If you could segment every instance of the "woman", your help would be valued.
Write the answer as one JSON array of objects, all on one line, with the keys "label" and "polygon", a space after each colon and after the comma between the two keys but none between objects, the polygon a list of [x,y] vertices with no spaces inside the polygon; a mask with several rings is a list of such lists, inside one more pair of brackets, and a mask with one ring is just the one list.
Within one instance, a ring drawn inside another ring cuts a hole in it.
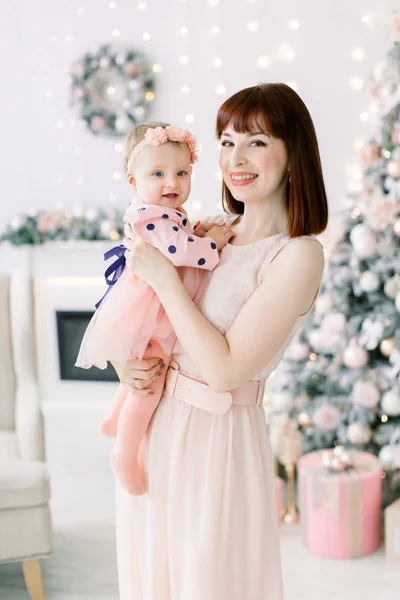
[{"label": "woman", "polygon": [[[223,176],[223,203],[228,215],[209,219],[198,231],[203,233],[214,223],[226,223],[232,230],[232,239],[222,251],[217,268],[209,274],[208,289],[197,308],[189,298],[172,263],[157,250],[126,231],[127,263],[134,273],[155,289],[185,352],[173,355],[164,393],[149,430],[143,454],[150,492],[142,497],[132,497],[123,490],[117,489],[117,541],[121,600],[279,600],[283,599],[273,466],[262,404],[263,384],[280,361],[287,346],[311,310],[320,285],[324,263],[322,247],[314,236],[326,229],[328,210],[316,136],[309,112],[297,94],[285,84],[263,84],[240,91],[223,103],[217,116],[217,135],[221,142],[220,165]],[[156,378],[159,368],[152,359],[116,368],[122,382],[143,391]]]}]

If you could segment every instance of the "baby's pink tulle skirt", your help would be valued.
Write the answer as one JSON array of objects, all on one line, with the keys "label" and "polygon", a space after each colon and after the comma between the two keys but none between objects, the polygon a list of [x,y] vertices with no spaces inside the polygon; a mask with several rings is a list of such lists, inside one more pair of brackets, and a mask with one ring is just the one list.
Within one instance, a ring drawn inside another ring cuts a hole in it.
[{"label": "baby's pink tulle skirt", "polygon": [[[154,290],[145,282],[138,278],[126,268],[113,287],[104,299],[92,318],[86,330],[75,365],[82,368],[88,368],[95,366],[104,370],[107,366],[107,361],[124,364],[130,359],[135,358],[141,359],[151,338],[158,341],[166,354],[170,355],[172,351],[179,352],[180,346],[170,322]],[[178,273],[191,299],[197,304],[203,294],[205,287],[207,271],[190,267],[177,267]]]}]

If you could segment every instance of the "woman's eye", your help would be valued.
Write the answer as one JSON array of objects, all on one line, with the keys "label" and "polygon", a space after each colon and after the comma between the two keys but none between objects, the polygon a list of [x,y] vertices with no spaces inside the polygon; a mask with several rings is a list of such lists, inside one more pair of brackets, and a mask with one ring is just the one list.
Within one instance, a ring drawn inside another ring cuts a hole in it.
[{"label": "woman's eye", "polygon": [[157,177],[161,177],[163,174],[163,172],[161,171],[155,171],[157,172],[153,172],[153,175]]},{"label": "woman's eye", "polygon": [[266,146],[266,143],[265,143],[260,140],[253,140],[251,143],[251,145],[257,144],[256,145],[255,147],[259,147]]},{"label": "woman's eye", "polygon": [[221,143],[221,145],[224,147],[229,147],[233,146],[232,142],[231,142],[227,140],[226,140]]},{"label": "woman's eye", "polygon": [[183,170],[178,172],[178,176],[181,177],[187,175],[187,171]]}]

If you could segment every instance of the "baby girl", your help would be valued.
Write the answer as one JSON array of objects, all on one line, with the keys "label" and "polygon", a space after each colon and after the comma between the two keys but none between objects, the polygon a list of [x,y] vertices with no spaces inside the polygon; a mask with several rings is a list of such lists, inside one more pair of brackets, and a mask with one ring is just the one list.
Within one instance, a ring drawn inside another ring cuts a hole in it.
[{"label": "baby girl", "polygon": [[[118,259],[122,273],[116,281],[111,281],[108,291],[97,305],[97,309],[86,330],[75,366],[83,368],[94,366],[103,369],[107,367],[107,361],[114,364],[124,364],[133,358],[161,357],[165,366],[162,375],[149,386],[155,394],[145,397],[135,396],[135,387],[128,391],[125,386],[119,384],[109,417],[101,424],[104,435],[116,436],[116,444],[111,454],[111,467],[122,486],[131,494],[140,495],[147,491],[143,468],[139,459],[139,450],[152,416],[161,398],[171,353],[179,348],[179,343],[166,314],[153,289],[124,267],[124,256]],[[196,305],[204,291],[207,271],[213,270],[219,261],[219,252],[233,235],[229,227],[215,226],[201,237],[195,235],[183,206],[190,194],[192,165],[197,161],[197,145],[194,137],[186,130],[162,123],[150,123],[137,126],[127,138],[127,152],[126,173],[128,182],[140,197],[131,203],[124,217],[125,224],[131,227],[136,235],[160,250],[177,267],[183,284]],[[116,250],[123,252],[124,246]],[[111,250],[106,256],[113,255]]]}]

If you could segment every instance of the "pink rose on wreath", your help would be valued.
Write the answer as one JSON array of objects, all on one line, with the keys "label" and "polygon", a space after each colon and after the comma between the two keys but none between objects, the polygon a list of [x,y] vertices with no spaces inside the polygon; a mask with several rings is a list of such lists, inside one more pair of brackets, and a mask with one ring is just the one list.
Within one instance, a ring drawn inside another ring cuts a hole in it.
[{"label": "pink rose on wreath", "polygon": [[378,144],[374,143],[370,143],[361,148],[359,155],[360,160],[364,167],[370,166],[371,165],[378,160],[380,152],[380,148]]},{"label": "pink rose on wreath", "polygon": [[323,431],[328,431],[335,430],[338,426],[340,422],[341,418],[341,414],[338,408],[329,404],[326,404],[316,409],[312,417],[313,422],[317,427]]},{"label": "pink rose on wreath", "polygon": [[84,64],[81,62],[77,62],[79,63],[75,63],[72,68],[72,72],[75,76],[80,77],[81,77],[84,75],[85,69]]},{"label": "pink rose on wreath", "polygon": [[37,223],[37,227],[40,232],[44,233],[56,230],[60,225],[62,220],[63,214],[57,211],[53,211],[49,212],[46,212],[39,215]]},{"label": "pink rose on wreath", "polygon": [[400,11],[396,11],[393,15],[392,24],[392,31],[393,37],[395,41],[400,41]]},{"label": "pink rose on wreath", "polygon": [[140,67],[137,66],[135,62],[131,61],[129,61],[124,65],[123,70],[126,75],[131,76],[132,76],[140,72]]},{"label": "pink rose on wreath", "polygon": [[389,197],[390,198],[383,198],[372,203],[365,212],[369,223],[377,231],[384,231],[389,224],[393,223],[399,211],[399,205],[394,199]]},{"label": "pink rose on wreath", "polygon": [[91,118],[90,125],[93,131],[101,131],[105,128],[106,124],[106,122],[104,118],[99,116],[95,116]]}]

